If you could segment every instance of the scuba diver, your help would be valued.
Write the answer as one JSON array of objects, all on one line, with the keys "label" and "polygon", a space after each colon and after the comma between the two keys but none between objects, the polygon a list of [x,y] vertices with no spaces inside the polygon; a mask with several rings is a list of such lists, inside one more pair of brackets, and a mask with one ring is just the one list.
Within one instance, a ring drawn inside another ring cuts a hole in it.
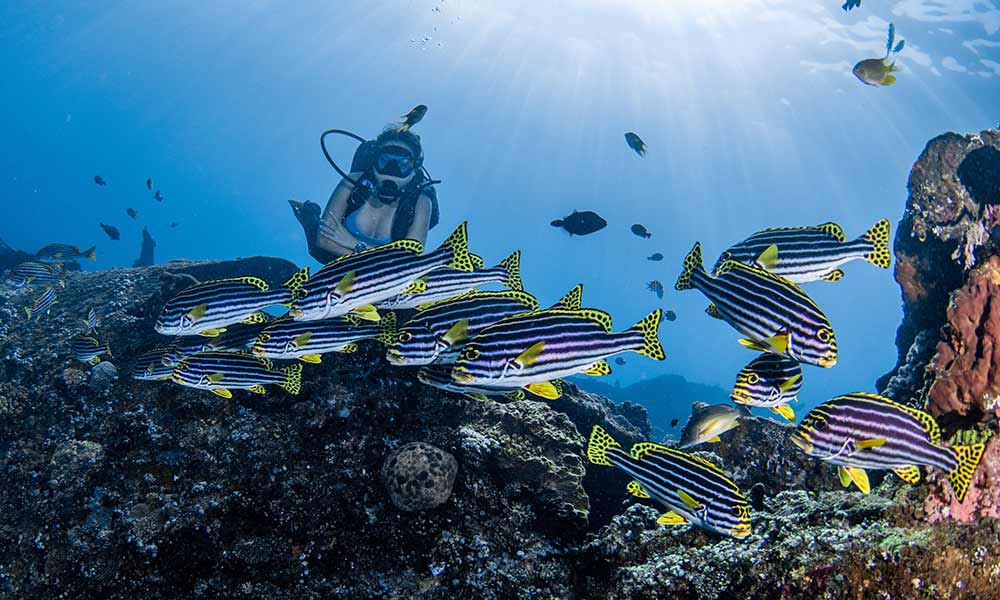
[{"label": "scuba diver", "polygon": [[[438,223],[438,210],[436,192],[432,186],[439,182],[432,179],[423,167],[423,154],[419,136],[401,127],[388,127],[375,140],[366,140],[352,133],[340,130],[330,130],[321,135],[321,145],[328,160],[343,178],[332,193],[321,218],[319,205],[309,201],[289,200],[296,217],[302,225],[307,239],[310,254],[320,262],[327,263],[341,256],[400,239],[412,239],[425,243],[428,230]],[[332,159],[327,151],[324,140],[332,132],[354,138],[362,142],[355,153],[349,174],[343,172]]]}]

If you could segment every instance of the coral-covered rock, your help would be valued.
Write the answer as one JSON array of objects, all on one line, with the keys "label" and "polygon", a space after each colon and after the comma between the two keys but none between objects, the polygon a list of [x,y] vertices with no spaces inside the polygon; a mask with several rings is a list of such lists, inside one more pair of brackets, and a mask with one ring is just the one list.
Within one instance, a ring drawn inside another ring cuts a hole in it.
[{"label": "coral-covered rock", "polygon": [[412,442],[402,446],[391,453],[387,458],[381,470],[381,477],[393,504],[401,510],[411,512],[435,508],[446,502],[452,493],[452,488],[458,469],[458,463],[452,455],[432,445],[419,442]]},{"label": "coral-covered rock", "polygon": [[925,500],[924,507],[928,520],[935,523],[947,519],[968,523],[980,517],[988,517],[1000,520],[1000,437],[994,436],[988,441],[979,466],[968,491],[962,502],[958,502],[951,490],[950,485],[942,473],[935,473],[930,476],[932,486]]}]

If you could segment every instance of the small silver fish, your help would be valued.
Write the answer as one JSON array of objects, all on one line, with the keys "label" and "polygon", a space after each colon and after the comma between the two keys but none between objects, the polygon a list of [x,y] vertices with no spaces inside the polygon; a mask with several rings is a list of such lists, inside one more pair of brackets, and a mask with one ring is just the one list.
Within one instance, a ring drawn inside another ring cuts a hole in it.
[{"label": "small silver fish", "polygon": [[707,405],[707,403],[695,402],[692,406],[692,414],[683,429],[681,435],[680,448],[689,448],[705,442],[714,443],[721,441],[719,435],[739,426],[739,418],[747,414],[728,404]]}]

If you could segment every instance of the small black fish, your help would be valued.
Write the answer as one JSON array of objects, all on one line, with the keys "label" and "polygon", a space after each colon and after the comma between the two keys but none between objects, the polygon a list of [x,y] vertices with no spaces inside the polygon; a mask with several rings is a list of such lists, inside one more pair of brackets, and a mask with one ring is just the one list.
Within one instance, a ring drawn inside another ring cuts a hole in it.
[{"label": "small black fish", "polygon": [[656,293],[659,299],[662,299],[664,290],[662,283],[657,280],[653,280],[647,283],[647,289]]},{"label": "small black fish", "polygon": [[146,183],[147,189],[150,191],[152,191],[153,182],[151,178],[147,178]]},{"label": "small black fish", "polygon": [[624,366],[626,363],[625,359],[621,357],[617,357],[616,359],[615,357],[615,363],[620,366]]},{"label": "small black fish", "polygon": [[154,199],[158,201],[163,201],[163,196],[160,190],[156,190],[155,194],[154,195]]},{"label": "small black fish", "polygon": [[842,9],[846,12],[848,12],[854,8],[861,6],[861,0],[846,0],[846,2],[842,5]]},{"label": "small black fish", "polygon": [[551,222],[551,226],[562,228],[572,235],[587,235],[603,229],[607,225],[607,221],[593,211],[584,211],[582,212],[574,211],[571,215]]},{"label": "small black fish", "polygon": [[654,254],[648,257],[647,256],[647,260],[658,262],[658,261],[662,261],[664,257],[661,253],[654,253]]},{"label": "small black fish", "polygon": [[107,184],[106,180],[101,176],[100,175],[96,175],[95,177],[94,175],[94,183],[100,186],[106,186]]},{"label": "small black fish", "polygon": [[639,224],[632,224],[631,229],[632,233],[640,237],[646,238],[650,238],[651,234],[643,225]]},{"label": "small black fish", "polygon": [[646,150],[646,146],[642,139],[634,132],[628,132],[624,134],[628,146],[634,150],[639,156],[645,156]]},{"label": "small black fish", "polygon": [[675,312],[671,310],[667,310],[664,314],[666,320],[671,321],[675,321],[677,317],[677,316]]},{"label": "small black fish", "polygon": [[677,418],[673,419],[672,419],[670,423],[670,427],[672,428],[676,427],[679,423],[679,419],[675,419]]},{"label": "small black fish", "polygon": [[402,122],[399,128],[400,131],[408,131],[411,127],[419,122],[425,115],[428,109],[427,105],[419,104],[409,111],[406,115],[402,117]]},{"label": "small black fish", "polygon": [[126,213],[130,218],[135,219],[138,217],[138,211],[135,209],[130,207],[126,209]]},{"label": "small black fish", "polygon": [[100,226],[108,236],[112,240],[120,240],[120,232],[116,227],[102,223],[99,223]]},{"label": "small black fish", "polygon": [[180,223],[174,222],[170,222],[172,223],[168,226],[171,228],[176,228],[179,224]]}]

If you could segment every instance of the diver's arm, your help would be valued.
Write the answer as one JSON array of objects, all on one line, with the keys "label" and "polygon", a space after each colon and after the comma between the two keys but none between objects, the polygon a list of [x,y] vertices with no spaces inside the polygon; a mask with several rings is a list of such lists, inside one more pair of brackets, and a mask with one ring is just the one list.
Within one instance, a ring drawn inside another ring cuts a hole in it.
[{"label": "diver's arm", "polygon": [[[342,224],[348,207],[348,202],[354,186],[348,180],[342,180],[334,190],[331,195],[321,221],[317,238],[317,245],[326,250],[341,256],[353,252],[360,241]],[[357,178],[362,175],[351,173],[352,178]]]},{"label": "diver's arm", "polygon": [[432,204],[430,199],[426,194],[422,194],[415,203],[413,220],[405,238],[416,240],[424,244],[427,236],[430,221]]}]

